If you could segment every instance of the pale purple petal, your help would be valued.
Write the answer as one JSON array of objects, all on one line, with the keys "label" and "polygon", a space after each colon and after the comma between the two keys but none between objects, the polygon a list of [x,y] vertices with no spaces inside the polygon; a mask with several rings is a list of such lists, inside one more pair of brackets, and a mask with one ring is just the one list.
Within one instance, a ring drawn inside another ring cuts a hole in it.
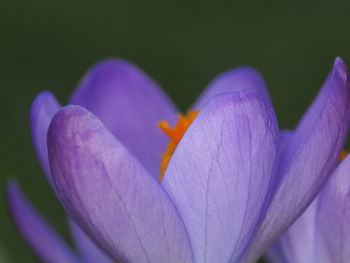
[{"label": "pale purple petal", "polygon": [[235,69],[231,70],[224,73],[215,78],[204,91],[195,103],[192,108],[200,110],[214,97],[220,94],[228,92],[235,92],[245,90],[249,90],[254,91],[258,93],[267,99],[269,99],[268,92],[264,81],[261,76],[258,72],[251,68],[245,67]]},{"label": "pale purple petal", "polygon": [[350,230],[349,226],[350,218],[350,156],[348,156],[340,165],[332,176],[319,196],[319,205],[316,222],[317,222],[317,228],[315,240],[316,240],[317,246],[315,250],[317,257],[315,262],[322,263],[344,263],[349,262],[350,256]]},{"label": "pale purple petal", "polygon": [[316,198],[308,208],[278,240],[269,250],[267,254],[270,263],[301,263],[320,262],[316,260],[316,255],[321,252],[315,250],[315,234],[318,230],[316,228],[316,217],[318,209],[318,198]]},{"label": "pale purple petal", "polygon": [[78,261],[76,257],[65,243],[36,211],[23,195],[16,183],[9,183],[7,190],[7,197],[11,215],[19,231],[27,243],[41,260],[48,263],[77,263]]},{"label": "pale purple petal", "polygon": [[268,256],[271,263],[295,263],[293,262],[304,263],[314,262],[323,263],[346,263],[350,257],[350,232],[349,228],[350,216],[350,155],[340,165],[333,174],[317,198],[312,204],[298,219],[268,252]]},{"label": "pale purple petal", "polygon": [[79,252],[79,255],[81,259],[84,263],[111,263],[113,262],[111,258],[103,251],[95,245],[95,244],[81,229],[73,220],[69,220],[71,232],[76,245]]},{"label": "pale purple petal", "polygon": [[38,159],[43,170],[51,186],[52,185],[52,181],[48,159],[47,146],[47,132],[51,121],[53,117],[61,107],[54,96],[50,92],[46,92],[46,91],[39,94],[34,101],[31,107],[30,117],[30,121],[32,134],[32,138],[34,146]]},{"label": "pale purple petal", "polygon": [[76,90],[71,100],[72,104],[80,105],[87,109],[99,118],[104,124],[125,146],[155,178],[159,177],[161,157],[167,146],[168,139],[157,126],[158,122],[165,120],[173,124],[176,122],[176,113],[179,112],[154,81],[145,75],[140,69],[128,62],[120,60],[114,60],[110,59],[99,63],[88,72]]},{"label": "pale purple petal", "polygon": [[266,209],[265,205],[271,185],[274,181],[277,162],[278,127],[272,107],[266,99],[252,92],[232,92],[214,98],[199,114],[185,134],[173,155],[165,174],[162,184],[172,198],[182,217],[189,234],[196,262],[201,263],[221,262],[219,263],[239,262]]},{"label": "pale purple petal", "polygon": [[192,262],[191,250],[186,231],[182,222],[173,204],[159,184],[127,150],[119,140],[114,137],[96,117],[83,108],[76,106],[68,106],[55,116],[49,129],[48,142],[49,157],[54,180],[63,203],[69,213],[73,218],[95,242],[99,244],[116,260],[134,263],[140,263],[144,262],[159,263],[167,262],[172,263]]},{"label": "pale purple petal", "polygon": [[281,156],[279,168],[280,183],[269,208],[267,215],[257,235],[249,254],[248,262],[254,262],[288,227],[305,209],[310,203],[319,191],[337,164],[339,155],[343,148],[348,131],[349,126],[350,108],[348,77],[347,69],[343,61],[339,58],[334,62],[334,67],[318,96],[309,109],[294,132],[289,144]]}]

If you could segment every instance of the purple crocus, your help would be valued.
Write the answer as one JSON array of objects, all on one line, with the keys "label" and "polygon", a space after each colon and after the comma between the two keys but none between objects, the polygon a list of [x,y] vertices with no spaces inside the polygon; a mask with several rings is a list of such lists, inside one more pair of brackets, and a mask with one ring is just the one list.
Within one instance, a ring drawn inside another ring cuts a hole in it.
[{"label": "purple crocus", "polygon": [[350,205],[349,201],[350,195],[350,155],[338,167],[320,193],[310,206],[268,252],[268,256],[272,263],[307,263],[311,262],[326,263],[342,263],[349,262],[350,254],[350,231],[349,227],[350,217]]},{"label": "purple crocus", "polygon": [[293,133],[280,132],[264,82],[257,72],[249,68],[240,68],[226,72],[213,81],[190,109],[200,112],[186,131],[171,156],[160,183],[159,179],[162,153],[166,151],[169,140],[156,124],[165,120],[171,128],[176,124],[178,110],[152,80],[130,63],[119,60],[107,60],[92,68],[75,91],[68,106],[61,108],[51,93],[43,92],[34,101],[31,112],[31,122],[34,145],[42,167],[53,189],[69,215],[72,233],[78,249],[77,253],[71,251],[24,198],[16,184],[9,183],[8,198],[12,215],[21,233],[38,256],[45,262],[95,262],[170,263],[220,263],[255,262],[265,251],[294,221],[305,209],[319,192],[336,165],[349,129],[350,103],[350,92],[347,69],[342,60],[338,58],[319,94],[297,126]]}]

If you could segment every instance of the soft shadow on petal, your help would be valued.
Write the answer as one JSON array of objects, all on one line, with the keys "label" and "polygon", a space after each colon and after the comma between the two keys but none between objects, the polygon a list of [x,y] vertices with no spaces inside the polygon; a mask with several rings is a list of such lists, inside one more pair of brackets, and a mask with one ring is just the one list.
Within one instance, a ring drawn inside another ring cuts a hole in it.
[{"label": "soft shadow on petal", "polygon": [[99,244],[116,260],[124,262],[140,263],[144,262],[159,263],[165,262],[182,263],[192,262],[192,254],[186,231],[176,209],[171,201],[159,184],[113,135],[108,131],[99,119],[84,109],[78,106],[68,106],[55,115],[49,130],[48,141],[49,158],[54,181],[64,205],[68,212],[85,231],[93,239]]},{"label": "soft shadow on petal", "polygon": [[241,262],[241,258],[266,210],[265,204],[275,177],[278,137],[278,128],[274,112],[268,101],[255,93],[249,91],[227,93],[216,97],[204,108],[188,129],[174,153],[165,174],[162,184],[172,198],[182,217],[189,234],[196,262],[218,262],[222,263],[235,262]]},{"label": "soft shadow on petal", "polygon": [[31,107],[30,116],[30,122],[31,126],[32,138],[34,146],[38,159],[43,170],[51,186],[53,186],[52,181],[48,159],[47,144],[47,132],[51,121],[53,117],[61,107],[52,93],[46,91],[39,94],[34,101]]},{"label": "soft shadow on petal", "polygon": [[348,74],[345,64],[339,57],[335,62],[332,70],[319,94],[295,130],[280,159],[279,172],[280,181],[273,199],[267,213],[267,215],[259,231],[249,254],[248,262],[254,262],[293,222],[307,207],[322,187],[337,164],[339,156],[343,148],[349,127],[350,108]]},{"label": "soft shadow on petal", "polygon": [[7,193],[7,199],[11,214],[12,217],[19,231],[29,245],[36,254],[43,262],[58,263],[75,263],[79,262],[74,254],[65,243],[45,221],[24,197],[16,183],[12,182],[8,184]]},{"label": "soft shadow on petal", "polygon": [[165,120],[173,125],[176,121],[177,109],[154,81],[147,76],[140,69],[128,62],[121,60],[111,59],[102,62],[98,64],[89,71],[83,79],[73,95],[70,103],[80,105],[87,109],[99,118],[104,124],[126,147],[156,179],[159,177],[159,172],[162,153],[166,150],[168,139],[157,126],[158,122]]},{"label": "soft shadow on petal", "polygon": [[349,226],[350,218],[350,156],[348,156],[340,165],[332,176],[319,196],[319,203],[316,224],[317,229],[316,234],[315,241],[317,245],[315,252],[317,257],[315,262],[324,263],[344,263],[349,262],[350,254],[350,230]]},{"label": "soft shadow on petal", "polygon": [[269,96],[264,80],[258,72],[251,68],[245,67],[234,69],[226,72],[216,77],[202,93],[191,108],[201,110],[211,99],[220,94],[230,92],[235,92],[239,91],[248,90],[254,91],[258,93],[262,96],[269,100]]},{"label": "soft shadow on petal", "polygon": [[113,263],[112,259],[107,256],[104,251],[97,247],[94,242],[90,240],[90,239],[73,220],[70,219],[69,221],[71,232],[72,235],[74,240],[78,247],[79,255],[83,262],[86,263]]}]

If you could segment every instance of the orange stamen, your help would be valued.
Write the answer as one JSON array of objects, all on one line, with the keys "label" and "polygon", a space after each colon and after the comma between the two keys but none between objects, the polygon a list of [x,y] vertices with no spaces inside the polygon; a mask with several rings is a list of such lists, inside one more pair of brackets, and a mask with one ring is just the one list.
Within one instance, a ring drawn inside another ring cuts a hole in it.
[{"label": "orange stamen", "polygon": [[343,161],[347,156],[349,153],[348,151],[343,150],[339,157],[339,161]]},{"label": "orange stamen", "polygon": [[196,117],[198,115],[199,111],[191,111],[186,115],[179,114],[178,117],[179,119],[177,123],[173,129],[169,125],[166,121],[161,121],[158,125],[159,127],[170,139],[167,149],[163,154],[162,156],[162,160],[160,170],[160,174],[159,181],[161,182],[164,176],[165,171],[170,160],[172,155],[181,139],[188,128]]}]

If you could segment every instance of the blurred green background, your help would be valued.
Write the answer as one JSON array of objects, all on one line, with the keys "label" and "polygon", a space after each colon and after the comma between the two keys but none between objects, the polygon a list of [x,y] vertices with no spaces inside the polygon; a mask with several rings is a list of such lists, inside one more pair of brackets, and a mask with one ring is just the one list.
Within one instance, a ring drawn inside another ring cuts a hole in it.
[{"label": "blurred green background", "polygon": [[[0,191],[4,197],[6,181],[9,177],[17,178],[23,190],[34,204],[63,236],[69,240],[63,212],[47,184],[36,160],[30,137],[28,114],[32,100],[41,90],[51,90],[64,105],[85,70],[94,63],[106,57],[120,57],[128,59],[136,63],[160,83],[181,109],[185,110],[213,77],[226,70],[243,65],[255,67],[262,73],[268,85],[282,128],[292,128],[315,95],[326,76],[336,56],[340,56],[350,62],[350,3],[346,1],[209,1],[123,1],[119,0],[83,1],[58,1],[48,0],[24,1],[13,0],[0,3],[0,37],[1,141]],[[0,262],[38,262],[17,234],[9,218],[5,202],[2,197],[0,212]]]}]

